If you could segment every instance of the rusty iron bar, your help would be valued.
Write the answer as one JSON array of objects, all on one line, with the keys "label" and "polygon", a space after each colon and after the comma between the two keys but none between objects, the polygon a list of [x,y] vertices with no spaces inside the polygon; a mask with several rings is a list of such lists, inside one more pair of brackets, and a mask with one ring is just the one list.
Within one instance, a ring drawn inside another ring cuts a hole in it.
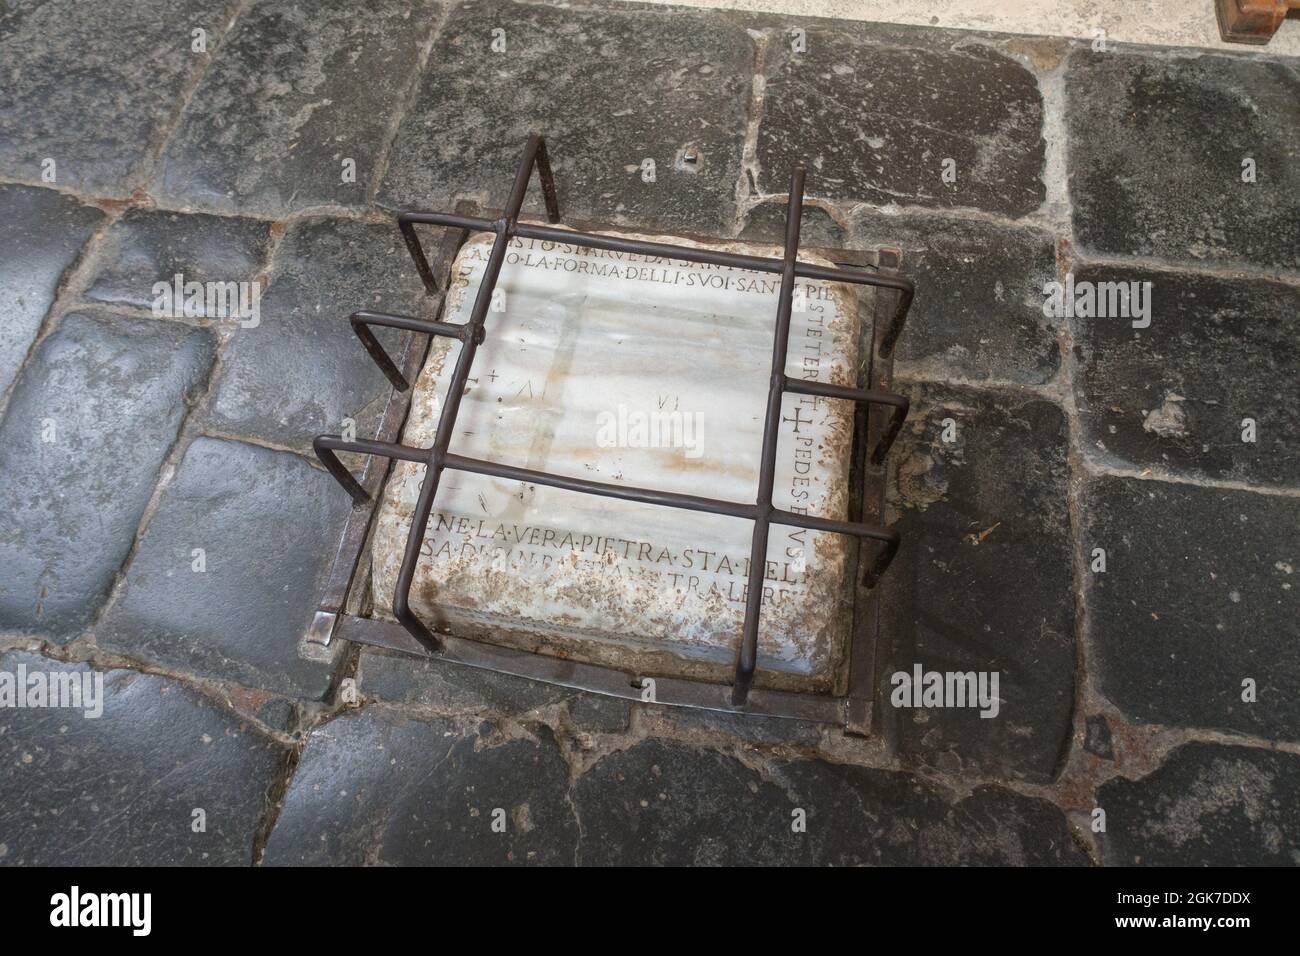
[{"label": "rusty iron bar", "polygon": [[[569,244],[582,247],[703,263],[743,270],[780,274],[783,270],[783,260],[703,248],[697,248],[561,229],[521,222],[512,233],[518,237]],[[905,277],[880,274],[844,266],[825,266],[795,261],[795,275],[800,278],[865,285],[897,291],[901,298],[878,350],[882,357],[889,357],[905,323],[914,295],[914,283]],[[416,223],[490,233],[496,225],[493,220],[448,213],[407,211],[399,214],[399,223],[409,229]],[[426,263],[420,274],[428,271],[432,283],[432,274]],[[436,281],[428,287],[431,293],[437,291]]]},{"label": "rusty iron bar", "polygon": [[871,461],[877,465],[881,464],[894,442],[907,416],[910,405],[909,399],[905,396],[879,390],[864,390],[815,381],[787,377],[785,381],[785,390],[790,392],[893,407],[894,411],[887,428],[871,454]]},{"label": "rusty iron bar", "polygon": [[[419,492],[393,601],[393,613],[397,620],[433,651],[440,645],[438,639],[415,614],[408,602],[416,566],[442,473],[456,418],[479,342],[492,295],[520,212],[534,167],[540,162],[549,166],[542,139],[537,133],[529,138],[506,204],[503,217],[493,224],[495,236],[481,285],[471,310],[467,331],[451,378],[432,447],[428,451],[425,476]],[[540,176],[551,221],[559,220],[558,204],[548,167]]]},{"label": "rusty iron bar", "polygon": [[[494,477],[531,483],[576,492],[648,504],[754,520],[763,511],[758,505],[650,489],[561,475],[448,453],[444,457],[444,468]],[[379,456],[421,464],[427,460],[427,451],[393,443],[322,435],[313,440],[313,448],[329,470],[350,493],[358,505],[371,501],[369,494],[355,481],[335,453],[339,451]],[[768,512],[773,523],[880,541],[888,548],[897,544],[898,538],[890,529],[770,508]]]},{"label": "rusty iron bar", "polygon": [[757,509],[753,529],[742,638],[731,699],[736,706],[743,705],[752,684],[757,664],[757,649],[770,523],[772,515],[777,446],[783,394],[787,385],[786,370],[797,252],[800,234],[805,172],[803,166],[796,166],[792,172],[786,215],[782,269],[760,464]]},{"label": "rusty iron bar", "polygon": [[[447,213],[401,212],[397,222],[427,291],[437,294],[438,284],[414,228],[417,223],[496,234],[468,324],[450,324],[362,310],[348,317],[362,344],[398,390],[410,387],[369,327],[384,326],[458,339],[462,344],[431,448],[421,449],[390,442],[345,439],[330,435],[317,436],[312,445],[318,457],[359,506],[372,499],[336,454],[343,451],[424,464],[427,471],[415,506],[393,600],[394,617],[429,653],[437,653],[442,643],[411,610],[408,596],[442,472],[451,469],[629,501],[754,520],[745,615],[731,698],[734,707],[745,706],[757,666],[757,646],[769,525],[773,523],[876,541],[882,544],[862,579],[871,588],[891,563],[899,547],[899,533],[891,528],[794,513],[773,507],[772,500],[781,403],[785,392],[893,407],[891,422],[871,457],[879,464],[897,434],[909,409],[905,396],[793,379],[785,373],[794,284],[798,277],[892,289],[901,297],[878,351],[887,357],[904,323],[915,290],[909,279],[856,269],[800,263],[797,259],[804,176],[801,166],[792,176],[783,259],[774,259],[564,230],[517,222],[534,168],[538,173],[550,222],[559,222],[558,200],[543,138],[535,133],[529,138],[502,216],[494,220]],[[447,450],[476,351],[485,338],[485,318],[511,238],[526,238],[780,274],[782,278],[765,424],[757,501],[750,504],[569,477],[452,454]]]},{"label": "rusty iron bar", "polygon": [[[360,309],[349,316],[351,326],[367,351],[396,389],[405,392],[410,386],[401,371],[371,330],[372,326],[387,327],[445,337],[465,341],[469,334],[469,326],[428,321],[411,317]],[[479,328],[478,344],[483,344],[483,329]]]}]

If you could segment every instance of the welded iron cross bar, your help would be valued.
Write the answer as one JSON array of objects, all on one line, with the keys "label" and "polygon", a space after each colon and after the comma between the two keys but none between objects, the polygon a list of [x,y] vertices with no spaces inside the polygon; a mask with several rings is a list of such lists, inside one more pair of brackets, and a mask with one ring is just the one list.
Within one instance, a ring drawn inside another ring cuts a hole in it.
[{"label": "welded iron cross bar", "polygon": [[[899,546],[899,534],[890,528],[785,511],[772,505],[781,400],[786,392],[892,407],[892,417],[871,458],[879,464],[897,435],[908,411],[907,398],[890,393],[806,381],[785,375],[794,286],[797,278],[874,286],[899,291],[900,301],[888,330],[881,339],[880,353],[887,356],[899,334],[913,295],[913,284],[905,278],[856,269],[800,263],[797,258],[804,178],[803,168],[794,170],[781,260],[551,228],[517,221],[533,170],[538,171],[550,222],[559,222],[558,201],[543,138],[531,135],[501,218],[493,220],[444,213],[402,212],[398,218],[400,230],[428,292],[437,293],[437,282],[414,228],[417,223],[496,234],[467,324],[452,324],[370,311],[355,312],[348,319],[363,345],[397,390],[411,387],[370,329],[378,325],[455,339],[462,343],[431,448],[421,449],[394,443],[321,435],[312,444],[320,460],[359,505],[370,501],[369,495],[338,458],[340,451],[380,456],[425,465],[426,472],[415,507],[393,599],[393,615],[428,651],[437,653],[441,642],[411,610],[408,598],[442,472],[449,469],[617,499],[749,519],[754,522],[745,616],[733,687],[732,704],[743,707],[754,679],[769,526],[773,523],[881,542],[874,560],[864,573],[864,584],[871,588],[890,564]],[[756,503],[751,504],[570,477],[452,454],[448,447],[476,351],[485,338],[484,323],[510,240],[516,237],[561,242],[579,246],[782,274]]]}]

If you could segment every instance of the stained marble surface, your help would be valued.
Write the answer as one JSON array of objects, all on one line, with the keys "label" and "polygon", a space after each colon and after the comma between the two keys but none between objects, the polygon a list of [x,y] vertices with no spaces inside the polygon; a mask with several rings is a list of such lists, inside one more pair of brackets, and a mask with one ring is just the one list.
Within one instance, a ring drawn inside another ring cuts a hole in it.
[{"label": "stained marble surface", "polygon": [[[506,261],[451,442],[453,453],[588,479],[738,501],[755,500],[779,276],[517,239]],[[493,638],[533,646],[540,641],[580,657],[627,663],[628,657],[679,670],[680,659],[730,667],[743,618],[752,524],[747,520],[626,502],[450,471],[443,476],[413,591],[412,605],[423,618],[458,632],[491,626]],[[760,664],[799,679],[825,680],[840,653],[847,542],[834,536],[774,525],[769,543]],[[789,394],[784,399],[774,496],[776,507],[844,517],[852,423],[848,404]],[[804,308],[793,313],[787,373],[849,384],[856,348],[856,303],[844,289],[811,282],[803,287]],[[424,467],[402,465],[390,483],[373,548],[377,605],[388,609]],[[405,443],[431,446],[459,346],[446,339],[435,343],[417,387]],[[452,323],[468,321],[493,237],[474,238],[462,251],[446,316]]]}]

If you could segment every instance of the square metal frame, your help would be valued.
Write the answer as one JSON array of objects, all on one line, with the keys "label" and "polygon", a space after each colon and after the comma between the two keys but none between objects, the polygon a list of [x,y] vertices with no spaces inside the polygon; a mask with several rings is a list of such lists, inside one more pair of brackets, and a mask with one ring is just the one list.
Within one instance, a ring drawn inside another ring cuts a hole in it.
[{"label": "square metal frame", "polygon": [[[358,310],[348,318],[353,330],[394,387],[374,440],[348,440],[336,435],[320,435],[312,443],[317,456],[354,500],[307,642],[321,645],[342,639],[494,670],[629,699],[645,699],[643,677],[618,669],[432,633],[410,608],[409,593],[442,472],[450,469],[649,504],[741,517],[753,522],[745,616],[733,685],[655,676],[654,703],[838,723],[857,734],[870,732],[879,601],[870,591],[899,549],[899,533],[878,523],[884,514],[884,459],[907,415],[908,399],[887,390],[892,369],[891,355],[912,301],[914,284],[896,272],[900,260],[895,250],[882,250],[873,264],[867,256],[824,250],[837,265],[823,266],[797,261],[805,171],[797,166],[791,176],[782,259],[766,258],[702,247],[652,242],[520,222],[519,217],[534,168],[538,173],[550,222],[560,222],[558,201],[543,138],[530,136],[503,213],[492,219],[475,216],[472,204],[459,204],[455,213],[403,211],[397,223],[428,294],[437,298],[434,316],[441,316],[454,257],[472,231],[496,234],[485,270],[466,325]],[[519,237],[781,274],[757,499],[751,504],[569,477],[457,455],[448,448],[478,345],[486,339],[485,320],[510,240]],[[849,653],[846,695],[753,689],[769,526],[774,523],[849,536],[876,543],[874,554],[857,556],[866,569],[855,592],[854,626]],[[864,491],[845,521],[785,511],[772,504],[781,401],[786,392],[855,403],[853,467]],[[892,310],[877,305],[871,346],[862,370],[868,389],[794,379],[785,373],[794,286],[797,277],[893,290],[899,298]],[[358,574],[391,460],[424,464],[426,473],[415,508],[393,600],[395,623],[363,616]],[[396,443],[409,407],[411,389],[434,335],[459,340],[461,346],[431,448],[416,448]],[[429,262],[414,226],[436,225],[447,229],[434,263]],[[408,331],[397,360],[388,354],[372,331],[373,325]],[[338,458],[339,451],[367,455],[359,479]],[[871,405],[890,410],[887,422],[866,412]]]}]

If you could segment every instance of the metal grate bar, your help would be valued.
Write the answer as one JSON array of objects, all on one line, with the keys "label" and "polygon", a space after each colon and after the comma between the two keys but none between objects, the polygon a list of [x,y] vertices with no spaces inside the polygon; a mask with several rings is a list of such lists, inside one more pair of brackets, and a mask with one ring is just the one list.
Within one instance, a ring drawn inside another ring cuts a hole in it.
[{"label": "metal grate bar", "polygon": [[[731,698],[733,706],[744,706],[754,679],[769,526],[773,523],[873,540],[883,544],[863,578],[865,586],[873,586],[898,552],[899,534],[891,528],[794,513],[773,507],[772,500],[782,395],[787,392],[893,407],[891,422],[871,458],[879,463],[895,438],[908,411],[907,398],[889,393],[792,379],[785,372],[794,286],[797,277],[880,287],[898,291],[901,299],[879,349],[883,356],[894,343],[910,306],[914,287],[908,279],[855,269],[799,263],[797,258],[804,180],[803,168],[793,171],[782,260],[557,229],[517,222],[533,169],[538,171],[550,222],[559,221],[558,201],[543,138],[531,135],[501,218],[492,220],[446,213],[402,212],[397,222],[427,290],[437,292],[438,285],[413,226],[427,224],[496,234],[468,324],[456,325],[368,311],[355,312],[349,319],[361,342],[396,387],[404,391],[409,384],[369,329],[373,324],[458,339],[462,344],[431,448],[419,449],[393,443],[320,436],[312,444],[320,460],[359,505],[370,501],[370,496],[337,457],[339,450],[425,464],[426,472],[416,504],[393,599],[394,617],[431,653],[439,652],[440,642],[409,608],[409,592],[442,472],[449,469],[549,486],[581,493],[754,520],[746,609]],[[478,345],[485,340],[484,322],[511,237],[533,238],[595,248],[782,274],[756,503],[749,504],[575,478],[451,454],[447,450]]]},{"label": "metal grate bar", "polygon": [[891,406],[895,409],[888,426],[871,455],[874,464],[881,464],[896,438],[907,415],[910,403],[906,396],[877,390],[866,390],[820,382],[792,378],[787,375],[785,383],[786,391],[802,394],[827,397],[870,404]]},{"label": "metal grate bar", "polygon": [[[532,483],[582,493],[636,502],[754,520],[761,512],[760,505],[674,493],[554,474],[537,470],[448,453],[443,458],[444,469]],[[357,504],[369,503],[371,497],[359,484],[349,485],[350,474],[334,453],[339,451],[382,456],[415,463],[425,463],[428,451],[393,443],[365,440],[347,440],[334,436],[318,436],[313,443],[313,448],[335,477],[348,488]],[[881,541],[887,546],[898,543],[896,532],[871,525],[794,513],[771,507],[768,518],[773,523]]]},{"label": "metal grate bar", "polygon": [[[410,608],[409,595],[419,554],[444,466],[444,461],[477,347],[482,339],[482,330],[491,299],[526,192],[534,167],[539,161],[549,166],[541,137],[534,133],[529,139],[506,205],[504,217],[494,224],[495,239],[491,249],[483,280],[473,306],[468,324],[469,330],[459,353],[437,429],[433,446],[428,451],[425,478],[421,486],[399,574],[393,606],[394,617],[433,650],[439,641]],[[548,170],[540,175],[551,220],[558,221],[559,211],[550,174]]]},{"label": "metal grate bar", "polygon": [[[784,267],[782,260],[589,233],[519,222],[512,234],[518,237],[572,244],[578,246],[704,263],[758,272],[781,273]],[[888,358],[902,329],[914,295],[914,283],[905,277],[884,275],[842,266],[825,266],[795,261],[795,276],[802,278],[867,285],[900,292],[900,300],[887,331],[880,344],[880,356]],[[407,211],[399,214],[399,224],[405,233],[418,223],[465,229],[480,232],[494,232],[498,221],[449,213]],[[430,274],[426,285],[430,292],[437,292],[438,288],[426,261],[420,269],[421,275]],[[417,239],[407,244],[419,259],[424,258]]]},{"label": "metal grate bar", "polygon": [[[452,338],[464,341],[469,334],[469,326],[423,320],[412,317],[362,310],[348,317],[354,331],[372,358],[398,390],[405,391],[409,384],[396,364],[384,349],[371,330],[371,326],[389,327]],[[482,331],[480,327],[479,344],[483,341]]]}]

